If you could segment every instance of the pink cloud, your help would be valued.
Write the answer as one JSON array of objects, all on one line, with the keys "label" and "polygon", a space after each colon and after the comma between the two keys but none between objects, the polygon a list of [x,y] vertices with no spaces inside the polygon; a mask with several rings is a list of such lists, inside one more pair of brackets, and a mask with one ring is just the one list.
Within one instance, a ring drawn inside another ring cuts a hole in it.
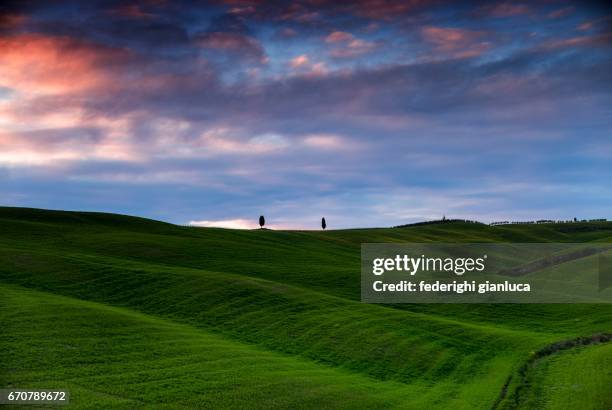
[{"label": "pink cloud", "polygon": [[321,16],[320,10],[327,11],[334,13],[351,14],[372,19],[388,19],[411,11],[429,4],[439,2],[439,0],[358,0],[350,2],[344,2],[328,0],[315,0],[303,2],[287,2],[288,6],[281,10],[277,19],[289,21],[296,21],[304,23],[310,23],[318,20]]},{"label": "pink cloud", "polygon": [[422,7],[435,2],[430,0],[407,0],[403,1],[391,0],[359,0],[350,6],[355,14],[376,19],[384,19],[408,12],[417,8]]},{"label": "pink cloud", "polygon": [[571,14],[575,11],[575,7],[571,6],[555,10],[551,12],[546,16],[551,19],[556,19],[561,18],[567,16]]},{"label": "pink cloud", "polygon": [[334,31],[325,38],[325,42],[333,45],[333,47],[330,51],[330,56],[337,58],[349,58],[359,56],[371,52],[376,48],[376,43],[359,39],[347,32],[338,31]]},{"label": "pink cloud", "polygon": [[478,56],[484,53],[490,48],[490,44],[485,39],[485,33],[480,31],[474,31],[462,29],[429,26],[422,28],[421,33],[424,40],[434,45],[434,51],[454,58],[462,58]]},{"label": "pink cloud", "polygon": [[545,48],[560,48],[583,47],[609,47],[612,43],[612,31],[607,33],[605,33],[594,35],[588,35],[576,36],[559,40],[554,40],[545,42],[541,46]]},{"label": "pink cloud", "polygon": [[318,62],[313,64],[312,64],[310,68],[309,75],[315,77],[322,76],[328,73],[329,71],[328,67],[327,66],[324,62]]},{"label": "pink cloud", "polygon": [[311,147],[317,149],[330,150],[334,150],[342,148],[346,145],[342,138],[336,135],[328,134],[315,134],[313,135],[309,135],[304,138],[303,142],[306,146]]},{"label": "pink cloud", "polygon": [[132,123],[139,120],[128,115],[116,113],[109,117],[88,113],[77,105],[52,104],[56,97],[52,97],[49,103],[37,101],[46,97],[38,97],[34,99],[11,99],[0,103],[0,127],[3,131],[0,135],[0,164],[16,167],[23,166],[51,166],[55,167],[73,162],[92,160],[111,160],[132,162],[143,161],[143,151],[131,137]]},{"label": "pink cloud", "polygon": [[187,141],[174,139],[166,137],[158,138],[155,147],[156,152],[164,152],[166,157],[208,157],[218,155],[251,156],[264,155],[282,151],[289,147],[289,142],[284,136],[273,133],[266,133],[253,136],[248,136],[242,129],[226,128],[213,128],[202,132],[198,139]]},{"label": "pink cloud", "polygon": [[311,134],[303,136],[302,143],[305,147],[317,150],[326,151],[345,151],[361,149],[363,146],[361,143],[353,141],[347,141],[346,138],[336,134],[326,133],[322,133],[318,134]]},{"label": "pink cloud", "polygon": [[481,9],[481,12],[487,15],[494,17],[510,17],[529,13],[530,9],[527,5],[518,3],[505,2],[490,6],[486,6]]},{"label": "pink cloud", "polygon": [[310,76],[320,76],[326,74],[328,71],[327,67],[324,62],[315,62],[311,61],[308,55],[304,54],[292,58],[289,62],[290,67],[294,70],[301,75]]},{"label": "pink cloud", "polygon": [[295,37],[297,35],[297,31],[291,28],[287,27],[286,27],[279,31],[280,36],[287,38]]},{"label": "pink cloud", "polygon": [[359,56],[373,51],[376,47],[375,43],[358,39],[353,39],[344,46],[333,49],[330,53],[331,56],[337,58],[349,58]]},{"label": "pink cloud", "polygon": [[127,138],[118,138],[108,135],[96,138],[83,134],[80,128],[58,128],[46,130],[26,132],[4,133],[0,134],[0,165],[15,167],[32,166],[59,166],[67,163],[92,160],[109,160],[136,161],[140,160],[140,155]]},{"label": "pink cloud", "polygon": [[298,68],[307,66],[311,63],[310,62],[308,55],[304,54],[297,56],[290,60],[290,66],[293,68]]},{"label": "pink cloud", "polygon": [[429,26],[422,29],[422,34],[426,40],[435,44],[442,48],[450,50],[455,49],[472,41],[472,40],[479,35],[474,32],[462,29],[446,28]]},{"label": "pink cloud", "polygon": [[73,160],[77,160],[82,152],[72,147],[73,143],[70,141],[64,141],[56,139],[42,138],[36,138],[30,135],[25,135],[2,133],[0,136],[0,164],[6,166],[39,165],[48,165],[58,161]]},{"label": "pink cloud", "polygon": [[150,13],[144,11],[139,4],[126,4],[114,9],[110,12],[119,16],[131,18],[136,19],[148,19],[154,16],[154,14]]},{"label": "pink cloud", "polygon": [[253,14],[256,12],[256,8],[252,5],[246,5],[242,6],[238,6],[234,7],[229,10],[229,13],[244,16]]},{"label": "pink cloud", "polygon": [[325,42],[330,43],[334,43],[350,41],[351,40],[355,38],[350,33],[339,31],[335,31],[331,33],[325,38]]},{"label": "pink cloud", "polygon": [[295,21],[299,22],[304,23],[312,22],[318,19],[320,16],[319,12],[311,10],[307,7],[302,4],[295,2],[294,3],[288,2],[289,6],[282,10],[279,16],[279,20],[288,21]]},{"label": "pink cloud", "polygon": [[264,49],[257,39],[239,33],[223,32],[212,32],[204,34],[198,39],[198,43],[201,47],[231,52],[238,55],[256,59],[263,63],[267,61]]},{"label": "pink cloud", "polygon": [[129,55],[128,51],[92,44],[70,38],[28,34],[0,37],[0,86],[13,89],[20,93],[33,94],[60,94],[71,93],[103,88],[112,88],[116,82],[116,77],[105,68],[128,61]]},{"label": "pink cloud", "polygon": [[[147,75],[126,82],[121,69],[114,71],[117,67],[107,68],[106,65],[121,64],[130,57],[120,50],[115,51],[61,38],[38,36],[15,36],[0,38],[0,87],[8,87],[11,91],[7,98],[0,99],[0,164],[12,166],[57,166],[74,162],[93,160],[137,162],[151,158],[154,154],[151,150],[157,145],[157,141],[181,129],[181,125],[177,120],[163,128],[157,129],[158,118],[150,118],[147,113],[136,110],[128,112],[94,113],[86,106],[98,96],[108,93],[112,96],[131,89],[143,87],[150,90],[176,85],[180,77]],[[139,140],[137,126],[145,122],[144,117],[151,130],[145,147]]]},{"label": "pink cloud", "polygon": [[187,224],[191,226],[202,227],[211,227],[231,229],[255,229],[260,227],[257,222],[253,220],[243,219],[228,219],[226,220],[201,220],[191,221]]}]

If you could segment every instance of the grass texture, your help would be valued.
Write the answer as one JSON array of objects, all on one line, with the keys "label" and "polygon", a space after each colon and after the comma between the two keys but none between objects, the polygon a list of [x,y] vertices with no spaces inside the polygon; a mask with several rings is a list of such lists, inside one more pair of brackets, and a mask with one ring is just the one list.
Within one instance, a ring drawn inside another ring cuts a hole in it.
[{"label": "grass texture", "polygon": [[[612,223],[588,223],[500,226],[460,223],[435,224],[403,228],[312,231],[233,230],[183,227],[140,218],[109,214],[50,211],[21,208],[0,208],[0,354],[0,387],[69,389],[73,408],[514,408],[602,408],[610,408],[612,378],[610,345],[587,346],[560,352],[539,360],[525,386],[518,386],[514,375],[536,350],[560,340],[612,331],[612,305],[369,305],[360,303],[360,243],[373,242],[612,242]],[[521,390],[519,401],[512,393]]]}]

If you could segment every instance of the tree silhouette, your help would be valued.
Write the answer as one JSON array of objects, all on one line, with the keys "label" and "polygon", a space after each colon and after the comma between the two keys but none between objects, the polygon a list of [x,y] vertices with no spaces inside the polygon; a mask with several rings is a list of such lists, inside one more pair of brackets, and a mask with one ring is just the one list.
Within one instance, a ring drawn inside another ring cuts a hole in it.
[{"label": "tree silhouette", "polygon": [[324,217],[323,217],[321,221],[321,226],[324,231],[326,228],[326,221]]},{"label": "tree silhouette", "polygon": [[265,219],[263,215],[262,214],[259,218],[259,222],[260,228],[264,228],[263,227],[265,224]]}]

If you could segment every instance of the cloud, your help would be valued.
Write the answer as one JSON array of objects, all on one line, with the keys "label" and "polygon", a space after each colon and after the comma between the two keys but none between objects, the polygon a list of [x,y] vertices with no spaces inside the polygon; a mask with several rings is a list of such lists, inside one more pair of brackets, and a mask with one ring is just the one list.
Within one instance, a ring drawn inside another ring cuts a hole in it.
[{"label": "cloud", "polygon": [[354,39],[353,35],[349,33],[340,31],[335,31],[331,33],[325,38],[325,42],[330,43],[346,42]]},{"label": "cloud", "polygon": [[106,89],[113,88],[116,83],[116,79],[112,72],[106,67],[114,67],[127,63],[130,57],[130,53],[126,51],[70,38],[32,34],[24,34],[0,37],[0,86],[8,87],[25,94],[60,94],[89,91],[95,89]]},{"label": "cloud", "polygon": [[577,10],[574,6],[568,6],[570,7],[566,7],[555,10],[547,14],[547,17],[551,19],[555,19],[562,18],[568,16],[572,14]]},{"label": "cloud", "polygon": [[519,3],[507,2],[497,3],[499,4],[487,5],[481,8],[479,11],[489,16],[500,18],[511,17],[517,16],[529,13],[530,9],[527,5]]},{"label": "cloud", "polygon": [[316,62],[311,61],[308,55],[304,54],[296,56],[289,61],[289,65],[293,70],[301,75],[312,76],[320,76],[325,75],[328,71],[327,67],[325,63],[320,61]]},{"label": "cloud", "polygon": [[155,16],[154,14],[144,11],[140,4],[124,4],[112,10],[110,12],[119,16],[124,17],[138,19],[149,19]]},{"label": "cloud", "polygon": [[297,56],[290,60],[290,64],[292,68],[298,68],[306,66],[308,66],[310,63],[309,57],[305,54],[304,54]]},{"label": "cloud", "polygon": [[560,39],[549,40],[541,44],[542,48],[554,49],[573,48],[591,47],[606,48],[612,47],[612,32],[608,32],[606,33],[576,36]]},{"label": "cloud", "polygon": [[387,19],[395,16],[400,15],[418,10],[430,5],[435,2],[424,0],[408,0],[404,1],[390,0],[359,0],[345,7],[358,15],[376,19]]},{"label": "cloud", "polygon": [[[238,219],[216,220],[201,220],[189,221],[188,225],[198,227],[207,227],[231,229],[259,229],[260,227],[257,220],[245,219],[236,218]],[[271,224],[266,221],[265,229],[276,229],[280,230],[289,229],[299,229],[295,224],[293,225],[281,222],[282,223]]]},{"label": "cloud", "polygon": [[274,133],[264,133],[249,137],[247,132],[243,130],[230,128],[218,128],[216,129],[206,129],[197,139],[185,140],[180,140],[164,138],[158,140],[157,149],[166,153],[165,156],[187,157],[202,158],[220,155],[228,155],[251,156],[263,155],[281,151],[289,147],[290,143],[286,138],[281,135]]},{"label": "cloud", "polygon": [[294,37],[298,35],[297,31],[289,27],[285,27],[279,31],[279,35],[282,37],[286,38],[290,38]]},{"label": "cloud", "polygon": [[281,135],[274,133],[266,133],[255,136],[249,139],[247,145],[247,149],[251,152],[267,152],[284,149],[289,145],[289,143],[286,138]]},{"label": "cloud", "polygon": [[304,145],[315,149],[326,150],[338,150],[355,148],[355,144],[351,145],[352,144],[346,141],[341,137],[337,135],[329,134],[312,134],[304,137],[303,140]]},{"label": "cloud", "polygon": [[346,43],[345,47],[333,49],[330,53],[331,56],[337,58],[350,58],[363,55],[372,51],[376,48],[375,43],[358,39],[354,39],[347,43]]},{"label": "cloud", "polygon": [[318,0],[316,1],[299,1],[282,3],[250,2],[231,4],[231,7],[250,7],[249,12],[261,18],[306,25],[315,25],[326,20],[327,16],[345,15],[358,18],[377,19],[391,19],[424,9],[428,6],[439,2],[430,0],[360,0],[349,2],[341,2],[326,0]]},{"label": "cloud", "polygon": [[434,45],[434,52],[448,57],[457,58],[475,57],[485,53],[491,46],[487,39],[486,32],[454,28],[430,26],[426,26],[421,29],[421,35],[424,40]]},{"label": "cloud", "polygon": [[66,127],[69,123],[63,120],[53,128],[36,128],[35,124],[29,125],[30,130],[0,133],[0,165],[8,165],[14,167],[43,166],[50,166],[55,167],[65,165],[72,162],[106,160],[112,160],[133,162],[142,160],[142,153],[128,137],[121,131],[123,126],[116,121],[101,119],[86,119],[79,117],[73,117],[73,127]]},{"label": "cloud", "polygon": [[314,22],[320,18],[320,13],[311,9],[305,5],[298,2],[288,2],[288,6],[284,8],[280,7],[277,18],[282,21],[289,21],[301,23],[310,23]]},{"label": "cloud", "polygon": [[4,30],[9,31],[14,30],[26,23],[28,19],[26,15],[23,14],[13,13],[0,14],[0,31]]},{"label": "cloud", "polygon": [[373,51],[376,47],[376,43],[359,39],[347,32],[335,31],[325,37],[325,42],[332,45],[332,49],[330,51],[330,56],[336,58],[350,58],[359,56]]},{"label": "cloud", "polygon": [[[202,218],[207,223],[225,222],[263,213],[280,226],[317,228],[322,215],[335,227],[361,224],[388,225],[431,217],[480,215],[511,216],[539,209],[573,212],[572,207],[599,211],[609,205],[610,194],[603,181],[612,178],[606,159],[593,151],[609,137],[612,72],[608,49],[611,42],[603,21],[576,2],[575,18],[543,19],[555,6],[532,6],[539,14],[501,8],[493,13],[510,19],[481,15],[450,3],[363,1],[350,3],[319,1],[290,6],[261,2],[216,4],[203,13],[191,3],[138,4],[145,16],[121,16],[107,11],[120,3],[87,4],[76,7],[78,18],[69,18],[57,4],[30,3],[21,23],[0,36],[0,189],[15,204],[96,209],[135,213],[180,222]],[[588,192],[570,200],[552,187],[561,184]],[[496,186],[512,186],[526,178],[538,182],[511,192],[495,192]],[[582,32],[575,27],[582,21],[594,22],[592,31]],[[285,28],[290,38],[278,35]]]},{"label": "cloud", "polygon": [[247,5],[240,5],[232,7],[228,12],[231,14],[236,15],[244,16],[251,15],[256,13],[256,9],[255,5],[249,4],[245,4]]},{"label": "cloud", "polygon": [[18,133],[0,133],[0,165],[5,165],[13,167],[20,166],[57,166],[72,161],[84,161],[99,158],[109,158],[112,148],[99,132],[95,129],[73,128],[75,129],[61,129],[34,131]]},{"label": "cloud", "polygon": [[205,220],[195,221],[191,221],[187,224],[191,226],[204,227],[214,227],[218,228],[239,229],[254,229],[259,228],[259,224],[254,221],[245,219],[230,219],[228,220],[223,220],[211,221]]},{"label": "cloud", "polygon": [[240,33],[222,32],[211,32],[202,34],[197,38],[197,44],[204,48],[211,49],[234,54],[235,56],[254,60],[264,63],[266,62],[266,54],[261,44],[256,39]]}]

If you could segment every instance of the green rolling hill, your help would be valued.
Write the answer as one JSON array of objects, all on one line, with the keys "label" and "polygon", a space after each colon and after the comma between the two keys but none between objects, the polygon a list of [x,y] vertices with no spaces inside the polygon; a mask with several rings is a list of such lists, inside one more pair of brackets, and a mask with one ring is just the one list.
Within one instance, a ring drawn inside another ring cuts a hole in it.
[{"label": "green rolling hill", "polygon": [[[572,397],[572,408],[609,408],[612,402],[609,344],[596,344],[560,351],[533,362],[534,353],[562,340],[612,333],[612,305],[370,305],[360,303],[360,243],[366,242],[612,242],[612,222],[498,226],[463,223],[445,223],[401,228],[341,230],[320,232],[255,230],[251,231],[183,227],[145,219],[111,214],[50,211],[20,208],[0,208],[0,353],[0,387],[69,388],[73,408],[146,408],[155,405],[165,408],[207,407],[224,408],[560,408],[576,390],[584,393]],[[524,375],[525,363],[532,363]]]}]

